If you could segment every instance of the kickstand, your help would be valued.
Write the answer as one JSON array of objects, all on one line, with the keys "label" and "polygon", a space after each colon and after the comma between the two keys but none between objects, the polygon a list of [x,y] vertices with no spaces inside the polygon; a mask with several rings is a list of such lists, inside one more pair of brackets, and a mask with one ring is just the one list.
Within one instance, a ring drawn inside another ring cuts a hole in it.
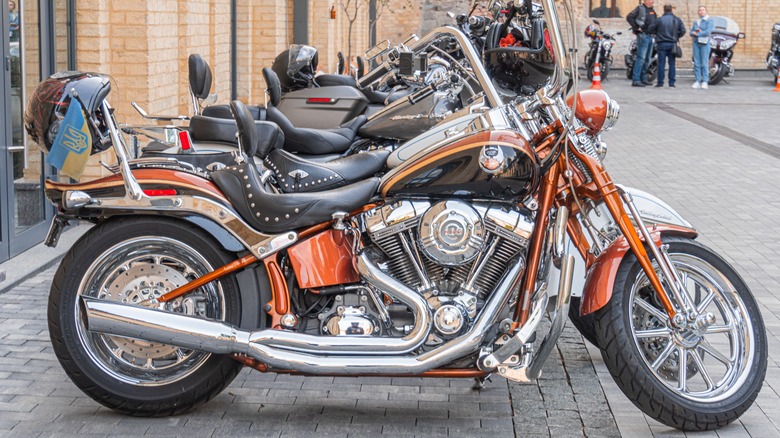
[{"label": "kickstand", "polygon": [[484,388],[486,380],[492,382],[491,377],[490,379],[490,374],[489,374],[483,377],[476,377],[474,380],[474,384],[472,387],[473,390],[480,390]]}]

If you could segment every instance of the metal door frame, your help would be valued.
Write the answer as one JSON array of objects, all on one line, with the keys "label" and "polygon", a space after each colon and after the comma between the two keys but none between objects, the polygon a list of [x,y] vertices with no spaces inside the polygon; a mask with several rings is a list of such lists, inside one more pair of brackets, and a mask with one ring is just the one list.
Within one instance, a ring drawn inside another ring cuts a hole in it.
[{"label": "metal door frame", "polygon": [[[14,230],[14,191],[12,161],[8,149],[12,138],[11,101],[4,96],[10,96],[11,79],[10,70],[6,70],[10,53],[10,39],[7,32],[1,32],[2,48],[1,52],[3,65],[0,74],[0,85],[2,89],[0,124],[0,263],[30,248],[43,241],[55,209],[44,200],[44,216],[41,222],[23,231],[17,235]],[[55,33],[54,0],[38,0],[39,62],[39,80],[47,77],[55,72]],[[74,23],[69,23],[68,49],[73,50],[72,44],[75,38]],[[3,29],[7,29],[8,11],[8,3],[3,1],[2,10]],[[75,5],[73,0],[65,0],[69,18],[74,16]],[[43,181],[54,174],[51,167],[43,164]],[[75,56],[69,52],[68,62],[70,68],[75,67]],[[24,39],[24,30],[22,26],[20,40]],[[23,6],[17,3],[21,10]]]}]

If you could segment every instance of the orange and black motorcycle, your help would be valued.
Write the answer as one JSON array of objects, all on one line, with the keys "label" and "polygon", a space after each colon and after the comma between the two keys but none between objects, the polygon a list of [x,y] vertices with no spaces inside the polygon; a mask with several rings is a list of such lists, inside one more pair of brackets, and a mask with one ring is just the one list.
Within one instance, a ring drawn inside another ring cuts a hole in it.
[{"label": "orange and black motorcycle", "polygon": [[[640,213],[629,191],[612,181],[601,160],[606,150],[599,134],[616,123],[619,106],[602,91],[581,91],[565,99],[570,72],[553,0],[545,0],[545,50],[519,47],[507,59],[518,69],[548,61],[551,74],[534,95],[488,106],[483,102],[498,99],[480,62],[466,67],[483,88],[485,100],[469,103],[469,123],[456,124],[435,144],[413,142],[392,152],[386,173],[327,188],[333,175],[311,166],[317,185],[293,194],[282,189],[296,170],[253,164],[245,155],[267,156],[272,146],[260,139],[256,123],[240,101],[232,104],[242,150],[207,166],[188,164],[187,159],[130,160],[107,101],[108,80],[100,75],[73,73],[52,77],[36,91],[26,128],[45,151],[113,148],[119,159],[112,176],[76,185],[47,181],[47,195],[60,208],[50,236],[54,242],[64,221],[76,219],[97,223],[66,255],[54,277],[49,304],[49,326],[56,355],[74,383],[99,403],[132,415],[171,415],[188,410],[222,392],[244,365],[266,372],[312,375],[367,375],[484,378],[492,373],[521,383],[536,380],[568,317],[577,258],[588,268],[575,316],[595,339],[617,384],[642,411],[668,425],[685,430],[715,429],[737,419],[752,404],[762,384],[767,366],[767,339],[757,304],[741,277],[721,257],[694,240],[698,233],[690,227]],[[87,127],[69,125],[67,113],[78,101]],[[438,29],[468,41],[457,29]],[[539,324],[547,312],[552,324]]]}]

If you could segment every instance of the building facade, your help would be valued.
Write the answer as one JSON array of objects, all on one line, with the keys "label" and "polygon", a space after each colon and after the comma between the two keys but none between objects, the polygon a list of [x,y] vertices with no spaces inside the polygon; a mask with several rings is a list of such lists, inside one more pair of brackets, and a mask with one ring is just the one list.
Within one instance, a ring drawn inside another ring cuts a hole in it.
[{"label": "building facade", "polygon": [[[319,70],[334,72],[339,51],[354,57],[367,49],[373,32],[377,41],[401,42],[414,33],[423,34],[433,28],[454,22],[449,15],[469,12],[471,0],[200,0],[15,0],[2,3],[1,59],[6,60],[4,69],[0,69],[0,82],[3,88],[0,116],[0,263],[42,240],[54,211],[43,195],[43,181],[54,173],[34,144],[28,142],[22,126],[27,97],[40,81],[54,72],[69,69],[100,72],[112,76],[112,92],[109,98],[121,123],[134,124],[146,123],[129,104],[134,100],[151,114],[191,114],[186,60],[191,53],[201,54],[213,68],[213,92],[218,95],[217,103],[226,103],[233,97],[252,104],[263,104],[265,86],[260,72],[293,43],[316,45],[320,55]],[[734,18],[748,38],[737,45],[734,64],[737,68],[761,69],[768,46],[772,23],[780,20],[780,9],[774,0],[711,0],[707,2],[711,14]],[[622,57],[631,39],[624,16],[637,4],[637,0],[574,0],[575,30],[581,47],[586,47],[582,31],[594,17],[600,20],[604,29],[624,31],[616,50],[616,67],[622,66]],[[110,163],[114,160],[108,152],[91,158],[83,179],[95,179],[109,174],[99,162]],[[696,14],[697,0],[676,0],[677,11],[689,27]]]}]

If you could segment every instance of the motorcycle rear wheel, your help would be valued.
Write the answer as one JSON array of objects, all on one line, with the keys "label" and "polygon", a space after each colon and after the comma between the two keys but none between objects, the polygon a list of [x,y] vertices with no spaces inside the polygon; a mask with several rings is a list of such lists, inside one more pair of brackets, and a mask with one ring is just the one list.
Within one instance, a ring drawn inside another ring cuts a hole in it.
[{"label": "motorcycle rear wheel", "polygon": [[627,397],[646,414],[669,426],[688,431],[710,430],[725,426],[738,418],[752,405],[763,383],[767,366],[767,342],[764,324],[755,300],[744,282],[729,264],[708,248],[690,239],[670,238],[663,241],[669,245],[669,254],[684,283],[686,291],[702,316],[713,316],[715,320],[690,322],[686,328],[678,329],[671,326],[666,315],[636,258],[631,254],[626,256],[616,275],[613,296],[607,305],[596,313],[596,330],[605,363],[615,381]]},{"label": "motorcycle rear wheel", "polygon": [[[127,217],[105,221],[84,235],[68,252],[57,270],[50,292],[48,312],[49,331],[55,352],[66,373],[81,390],[98,402],[120,412],[136,416],[167,416],[185,412],[218,395],[235,377],[243,366],[232,358],[168,345],[86,331],[79,303],[81,296],[134,304],[164,294],[233,260],[213,239],[194,226],[183,222],[147,217]],[[241,312],[239,289],[235,277],[227,276],[159,307],[163,309],[239,325]]]}]

